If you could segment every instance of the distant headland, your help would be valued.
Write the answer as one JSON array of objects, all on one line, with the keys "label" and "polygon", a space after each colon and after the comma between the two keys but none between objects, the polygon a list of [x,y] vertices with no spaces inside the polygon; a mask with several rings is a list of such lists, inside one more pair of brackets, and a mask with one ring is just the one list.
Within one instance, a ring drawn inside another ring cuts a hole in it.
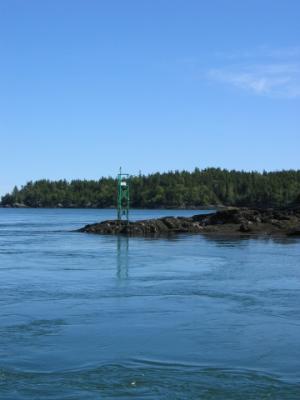
[{"label": "distant headland", "polygon": [[[249,207],[286,207],[300,203],[300,170],[286,170],[260,173],[255,171],[250,172],[215,168],[207,168],[202,170],[195,168],[193,172],[183,171],[174,171],[134,176],[130,177],[130,207],[135,208],[163,208],[194,209],[226,206]],[[116,179],[109,177],[103,177],[98,180],[74,180],[70,181],[62,180],[57,181],[41,180],[28,183],[20,188],[15,187],[11,192],[2,197],[0,205],[4,207],[63,208],[111,208],[116,206]]]}]

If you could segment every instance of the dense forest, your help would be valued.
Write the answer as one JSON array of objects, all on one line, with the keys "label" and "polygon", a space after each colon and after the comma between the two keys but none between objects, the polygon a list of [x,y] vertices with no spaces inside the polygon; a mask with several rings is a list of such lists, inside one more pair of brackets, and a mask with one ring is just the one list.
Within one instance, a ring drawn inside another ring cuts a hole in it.
[{"label": "dense forest", "polygon": [[[189,208],[213,205],[250,206],[285,206],[300,202],[300,170],[295,170],[268,172],[250,172],[210,168],[202,170],[196,168],[193,172],[183,171],[175,171],[164,173],[156,173],[148,175],[132,176],[130,180],[131,204],[132,208],[158,208],[162,207],[171,208]],[[55,207],[95,207],[99,208],[114,207],[116,203],[116,192],[117,184],[116,179],[103,177],[97,181],[91,180],[73,180],[69,182],[65,180],[54,181],[44,180],[29,182],[19,190],[16,186],[12,192],[2,197],[1,206]]]}]

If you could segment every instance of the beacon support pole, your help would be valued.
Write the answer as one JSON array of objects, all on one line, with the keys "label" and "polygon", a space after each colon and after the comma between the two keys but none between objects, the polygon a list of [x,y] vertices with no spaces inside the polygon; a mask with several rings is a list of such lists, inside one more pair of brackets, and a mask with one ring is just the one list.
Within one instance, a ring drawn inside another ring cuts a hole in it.
[{"label": "beacon support pole", "polygon": [[128,223],[129,217],[130,195],[129,186],[129,174],[122,173],[121,166],[119,171],[118,178],[118,188],[117,209],[117,218],[120,222],[124,218]]}]

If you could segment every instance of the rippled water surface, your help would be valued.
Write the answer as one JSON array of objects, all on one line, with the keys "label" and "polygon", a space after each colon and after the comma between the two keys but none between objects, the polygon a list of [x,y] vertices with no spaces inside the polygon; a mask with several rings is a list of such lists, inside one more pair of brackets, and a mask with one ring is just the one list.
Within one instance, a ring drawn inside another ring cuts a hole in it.
[{"label": "rippled water surface", "polygon": [[[182,235],[170,238],[150,239],[90,235],[71,231],[85,224],[115,217],[115,210],[56,210],[0,209],[0,399],[151,399],[300,399],[300,241],[296,239],[246,239]],[[163,215],[190,215],[196,211],[140,211],[132,212],[132,218],[157,217]]]}]

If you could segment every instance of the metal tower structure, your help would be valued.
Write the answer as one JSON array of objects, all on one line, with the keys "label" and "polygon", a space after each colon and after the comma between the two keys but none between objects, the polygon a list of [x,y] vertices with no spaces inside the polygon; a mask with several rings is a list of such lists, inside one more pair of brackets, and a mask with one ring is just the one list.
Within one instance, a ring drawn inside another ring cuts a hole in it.
[{"label": "metal tower structure", "polygon": [[120,168],[118,176],[118,186],[117,207],[117,217],[120,222],[124,217],[127,222],[129,218],[129,216],[130,196],[129,185],[129,174],[123,173],[121,167]]}]

